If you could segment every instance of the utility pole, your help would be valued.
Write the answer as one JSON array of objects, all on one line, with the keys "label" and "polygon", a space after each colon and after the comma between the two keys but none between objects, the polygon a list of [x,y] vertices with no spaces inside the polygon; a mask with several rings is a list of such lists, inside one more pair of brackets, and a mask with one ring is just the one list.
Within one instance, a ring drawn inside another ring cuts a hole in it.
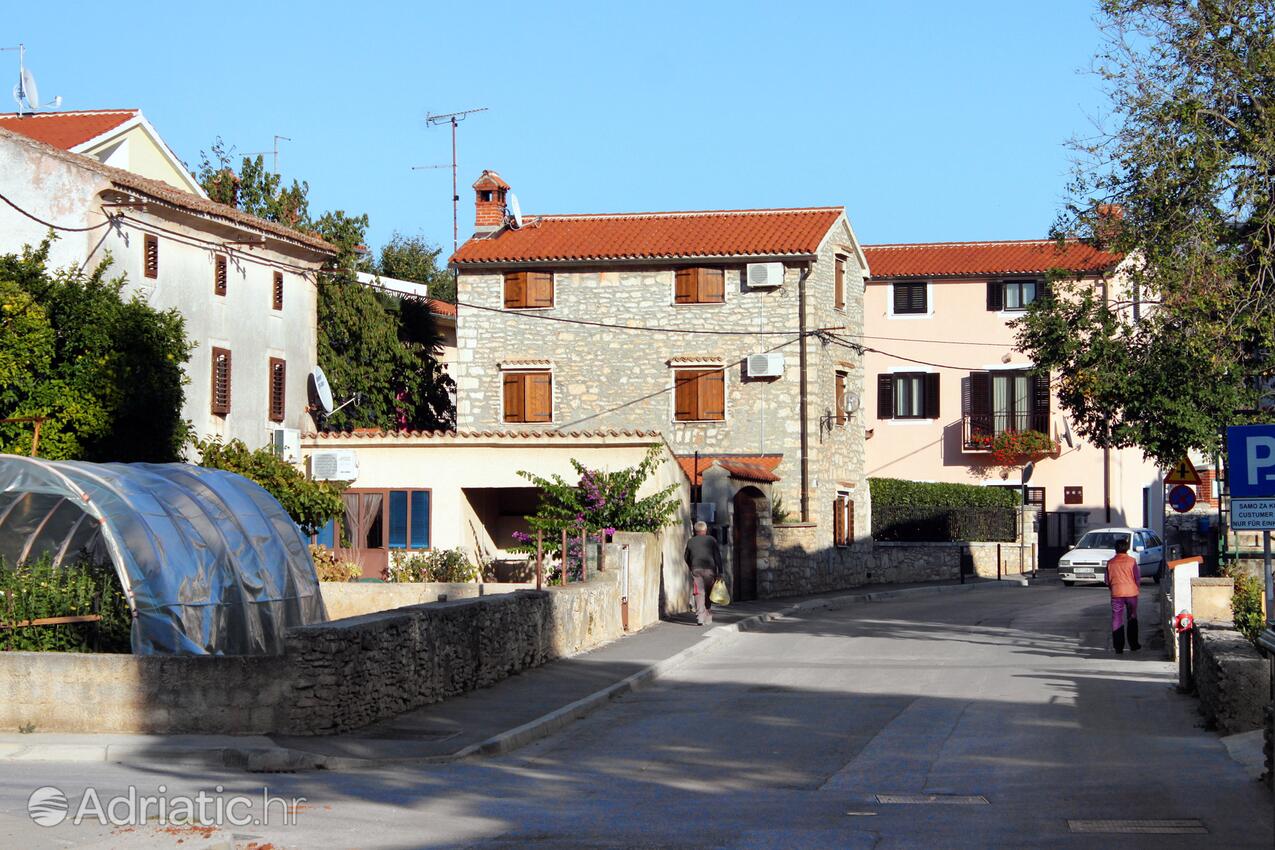
[{"label": "utility pole", "polygon": [[[471,114],[487,111],[487,107],[483,107],[451,113],[439,114],[428,113],[426,118],[427,126],[438,126],[444,124],[451,124],[451,134],[452,154],[451,167],[453,179],[453,191],[452,195],[453,209],[453,254],[458,247],[458,207],[459,197],[458,193],[457,136],[457,124]],[[424,166],[420,168],[446,167],[444,166]]]}]

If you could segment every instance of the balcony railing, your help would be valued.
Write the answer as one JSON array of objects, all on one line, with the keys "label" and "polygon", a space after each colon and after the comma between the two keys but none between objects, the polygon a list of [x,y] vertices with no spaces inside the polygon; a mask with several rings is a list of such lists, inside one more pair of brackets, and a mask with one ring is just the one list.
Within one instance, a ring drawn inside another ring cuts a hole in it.
[{"label": "balcony railing", "polygon": [[1029,413],[1019,414],[995,413],[993,414],[967,414],[963,416],[963,447],[966,452],[990,452],[992,442],[995,436],[1006,431],[1022,431],[1033,430],[1049,435],[1049,417],[1047,413]]}]

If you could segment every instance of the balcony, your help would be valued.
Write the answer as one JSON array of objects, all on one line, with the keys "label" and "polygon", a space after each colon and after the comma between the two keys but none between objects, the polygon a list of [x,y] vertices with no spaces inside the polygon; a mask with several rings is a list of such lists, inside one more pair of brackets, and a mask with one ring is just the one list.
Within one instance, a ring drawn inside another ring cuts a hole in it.
[{"label": "balcony", "polygon": [[993,414],[967,414],[962,417],[963,427],[963,451],[967,453],[991,453],[993,449],[993,442],[996,436],[1007,431],[1035,431],[1048,436],[1050,431],[1049,413],[1027,413],[1021,414],[995,413]]}]

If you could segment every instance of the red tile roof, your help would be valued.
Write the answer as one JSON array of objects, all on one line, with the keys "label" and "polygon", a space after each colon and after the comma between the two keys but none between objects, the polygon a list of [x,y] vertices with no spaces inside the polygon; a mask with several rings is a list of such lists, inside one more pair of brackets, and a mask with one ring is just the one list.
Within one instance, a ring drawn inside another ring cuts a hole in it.
[{"label": "red tile roof", "polygon": [[68,151],[125,123],[140,114],[138,109],[119,110],[86,110],[70,112],[25,114],[21,116],[15,113],[0,114],[0,127],[10,130]]},{"label": "red tile roof", "polygon": [[[766,482],[773,482],[781,480],[773,471],[783,460],[783,455],[712,455],[700,454],[698,470],[700,474],[715,462],[734,477],[739,479]],[[683,472],[692,483],[696,483],[696,459],[694,455],[677,455],[676,459]]]},{"label": "red tile roof", "polygon": [[428,299],[428,305],[431,313],[441,316],[454,318],[457,317],[457,308],[456,304],[436,299]]},{"label": "red tile roof", "polygon": [[803,256],[813,254],[843,211],[839,206],[826,208],[646,213],[598,215],[525,216],[522,229],[504,228],[485,238],[470,238],[451,258],[459,265],[577,261],[600,261],[739,256]]},{"label": "red tile roof", "polygon": [[1052,269],[1063,269],[1074,272],[1095,273],[1112,269],[1123,259],[1122,255],[1102,251],[1072,240],[1060,248],[1056,240],[1023,240],[1017,241],[961,242],[869,245],[863,246],[873,278],[962,276],[1017,274],[1042,274]]},{"label": "red tile roof", "polygon": [[659,431],[619,429],[577,430],[568,431],[553,429],[540,431],[536,430],[507,431],[493,430],[440,430],[434,431],[384,430],[376,428],[357,428],[351,431],[309,432],[302,435],[303,439],[328,439],[337,440],[353,438],[436,439],[530,439],[553,438],[585,439],[608,438],[633,438],[655,441],[661,436]]}]

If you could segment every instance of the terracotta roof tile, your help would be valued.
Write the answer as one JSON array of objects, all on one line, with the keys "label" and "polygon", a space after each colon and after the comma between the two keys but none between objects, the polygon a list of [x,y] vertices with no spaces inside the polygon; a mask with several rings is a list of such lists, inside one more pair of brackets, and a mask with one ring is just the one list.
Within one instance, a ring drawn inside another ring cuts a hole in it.
[{"label": "terracotta roof tile", "polygon": [[527,217],[521,229],[502,229],[485,238],[471,238],[450,258],[455,264],[501,264],[566,261],[599,261],[748,256],[784,257],[812,255],[843,211],[839,206],[827,208],[683,212]]},{"label": "terracotta roof tile", "polygon": [[456,304],[436,299],[428,299],[428,305],[431,313],[441,316],[454,318],[457,317],[457,308]]},{"label": "terracotta roof tile", "polygon": [[416,430],[386,430],[374,428],[359,428],[352,431],[312,432],[301,435],[305,439],[348,439],[392,438],[399,439],[438,439],[449,438],[472,439],[495,438],[503,439],[540,438],[589,438],[618,437],[657,440],[661,435],[659,431],[650,431],[623,429],[564,431],[553,429],[540,431],[455,430],[420,431]]},{"label": "terracotta roof tile", "polygon": [[1042,274],[1052,269],[1063,269],[1074,272],[1096,273],[1112,269],[1123,259],[1122,255],[1102,251],[1072,240],[1061,247],[1055,240],[1009,241],[865,245],[863,249],[868,261],[873,279],[882,278],[1020,274]]},{"label": "terracotta roof tile", "polygon": [[64,150],[70,150],[107,132],[136,117],[140,111],[136,109],[119,110],[85,110],[70,112],[26,114],[8,113],[0,114],[0,127],[21,134]]},{"label": "terracotta roof tile", "polygon": [[[700,474],[715,462],[734,477],[741,479],[768,482],[779,481],[780,477],[772,471],[782,462],[783,456],[779,454],[767,455],[716,455],[700,454],[698,470]],[[676,459],[683,472],[692,483],[696,483],[695,455],[677,455]]]}]

